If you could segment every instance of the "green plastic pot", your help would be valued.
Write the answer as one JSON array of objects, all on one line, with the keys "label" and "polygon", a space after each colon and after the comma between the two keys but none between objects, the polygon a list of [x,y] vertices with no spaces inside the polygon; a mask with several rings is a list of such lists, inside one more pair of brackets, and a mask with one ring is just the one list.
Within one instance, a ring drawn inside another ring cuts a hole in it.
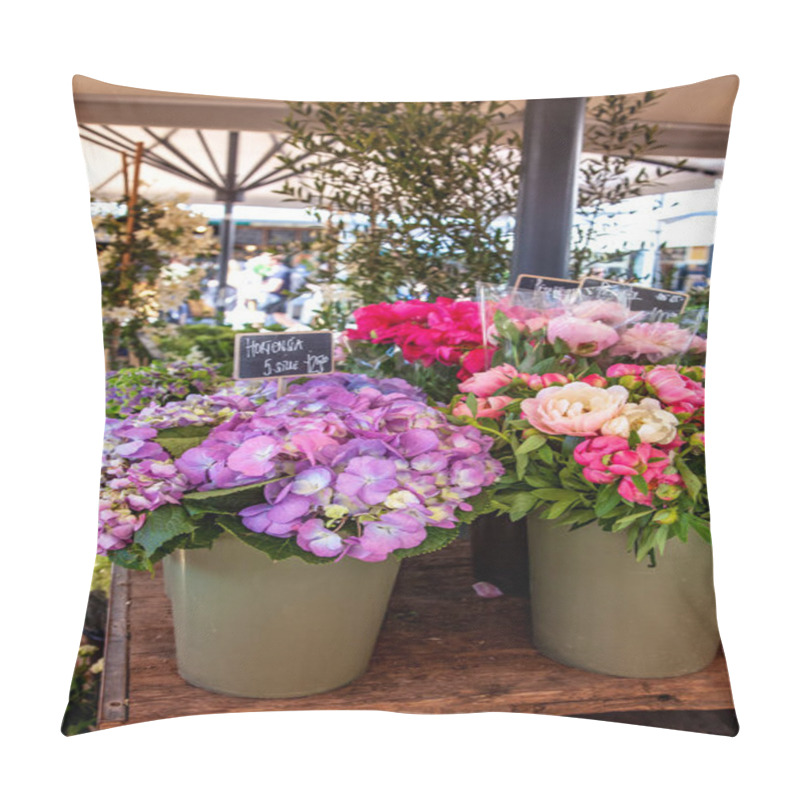
[{"label": "green plastic pot", "polygon": [[178,672],[189,683],[214,692],[252,698],[286,698],[322,693],[350,683],[366,670],[378,636],[399,567],[399,561],[391,556],[384,562],[368,563],[345,557],[337,563],[309,564],[295,557],[276,562],[226,533],[214,542],[212,549],[179,550],[168,556],[169,596],[172,604]]},{"label": "green plastic pot", "polygon": [[608,533],[593,523],[573,531],[532,515],[528,519],[531,608],[534,647],[545,656],[568,666],[615,676],[643,678],[660,678],[684,675],[704,669],[714,658],[720,646],[712,574],[712,548],[692,531],[686,543],[674,538],[668,541],[663,555],[656,556],[656,567],[651,566],[648,558],[638,563],[627,549],[627,532]]}]

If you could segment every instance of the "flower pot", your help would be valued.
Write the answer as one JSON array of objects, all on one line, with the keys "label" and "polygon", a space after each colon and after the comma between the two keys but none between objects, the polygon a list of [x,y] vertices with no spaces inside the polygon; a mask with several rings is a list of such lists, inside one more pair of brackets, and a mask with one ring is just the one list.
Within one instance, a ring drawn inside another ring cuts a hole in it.
[{"label": "flower pot", "polygon": [[399,561],[391,557],[384,562],[368,563],[349,558],[330,564],[309,564],[295,557],[276,562],[227,534],[216,540],[211,549],[179,550],[167,557],[172,560],[169,596],[172,603],[178,671],[187,682],[214,692],[253,698],[286,698],[325,692],[352,682],[367,669],[399,567]]},{"label": "flower pot", "polygon": [[686,543],[673,539],[668,541],[663,555],[657,555],[655,567],[649,566],[649,558],[637,563],[633,554],[626,551],[626,532],[608,533],[593,523],[573,531],[537,517],[529,519],[530,581],[533,645],[542,654],[568,666],[621,677],[658,678],[677,676],[702,670],[715,658],[720,642],[716,619],[711,547],[692,531]]},{"label": "flower pot", "polygon": [[524,519],[513,523],[508,516],[487,515],[478,518],[469,524],[473,576],[476,581],[485,581],[498,587],[505,594],[515,596],[526,596],[528,592],[528,544],[526,534],[526,523]]},{"label": "flower pot", "polygon": [[165,595],[169,598],[171,597],[171,589],[176,565],[178,562],[178,558],[172,558],[168,556],[161,561],[162,569],[162,583]]}]

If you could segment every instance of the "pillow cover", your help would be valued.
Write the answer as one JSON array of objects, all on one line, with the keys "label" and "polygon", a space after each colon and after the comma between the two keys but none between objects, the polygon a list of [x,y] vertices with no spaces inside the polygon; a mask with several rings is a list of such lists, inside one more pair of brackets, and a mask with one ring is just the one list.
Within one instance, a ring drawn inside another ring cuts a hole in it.
[{"label": "pillow cover", "polygon": [[[147,91],[74,77],[75,106],[90,182],[101,278],[107,375],[107,406],[96,570],[64,733],[170,717],[240,710],[373,709],[435,713],[501,711],[577,716],[732,735],[738,728],[716,622],[704,453],[704,355],[715,214],[737,78],[730,76],[661,91],[587,98],[483,102],[296,103]],[[255,377],[241,370],[245,354],[259,365]],[[85,700],[100,686],[96,712]]]}]

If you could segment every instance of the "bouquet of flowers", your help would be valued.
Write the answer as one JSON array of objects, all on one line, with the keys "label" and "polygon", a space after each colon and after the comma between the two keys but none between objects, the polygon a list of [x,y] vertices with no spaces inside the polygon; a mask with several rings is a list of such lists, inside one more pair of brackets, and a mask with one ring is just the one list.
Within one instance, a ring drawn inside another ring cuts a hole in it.
[{"label": "bouquet of flowers", "polygon": [[185,361],[164,362],[156,361],[147,366],[125,368],[107,373],[106,384],[106,412],[108,417],[123,418],[135,413],[152,404],[160,405],[185,398],[191,394],[210,394],[219,388],[232,384],[231,379],[222,377],[214,367],[201,364],[190,364]]},{"label": "bouquet of flowers", "polygon": [[565,292],[502,290],[481,287],[485,369],[494,364],[511,363],[523,370],[544,372],[564,367],[579,375],[587,373],[594,364],[605,367],[615,363],[672,363],[705,353],[705,340],[694,333],[698,323],[694,318],[682,319],[678,314],[668,318],[663,312],[631,312],[625,290],[574,290]]},{"label": "bouquet of flowers", "polygon": [[426,405],[420,391],[401,380],[376,380],[357,375],[335,374],[291,385],[283,398],[271,398],[264,392],[247,397],[232,391],[156,409],[152,407],[109,426],[101,501],[99,548],[124,566],[146,569],[176,548],[207,547],[225,531],[277,560],[294,555],[318,564],[346,557],[367,561],[383,561],[390,553],[403,557],[440,548],[456,537],[459,520],[473,512],[468,500],[496,480],[503,468],[488,452],[494,440],[471,427],[449,423],[442,413]]},{"label": "bouquet of flowers", "polygon": [[354,311],[356,327],[348,330],[348,365],[360,370],[366,367],[384,374],[399,376],[423,388],[433,400],[446,403],[457,390],[458,381],[485,367],[479,303],[471,301],[458,301],[441,297],[434,301],[412,300],[366,306]]},{"label": "bouquet of flowers", "polygon": [[505,474],[474,501],[476,511],[508,513],[513,521],[537,510],[542,517],[574,528],[595,521],[606,531],[627,531],[628,545],[639,560],[663,551],[666,541],[674,536],[686,541],[690,528],[710,542],[709,513],[704,464],[704,368],[669,365],[612,364],[605,371],[597,369],[579,378],[569,372],[524,373],[507,363],[472,376],[460,385],[464,393],[453,399],[450,409],[453,419],[466,422],[495,439],[493,454],[506,466]]}]

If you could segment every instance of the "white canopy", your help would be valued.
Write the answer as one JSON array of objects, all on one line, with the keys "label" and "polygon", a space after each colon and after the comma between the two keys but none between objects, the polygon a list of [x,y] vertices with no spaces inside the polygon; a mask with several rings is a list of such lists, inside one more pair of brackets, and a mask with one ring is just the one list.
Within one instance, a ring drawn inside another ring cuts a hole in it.
[{"label": "white canopy", "polygon": [[[141,177],[148,198],[188,195],[188,203],[221,202],[226,181],[230,131],[239,132],[236,143],[236,202],[249,205],[272,206],[288,205],[279,193],[287,174],[277,156],[288,153],[281,121],[287,114],[286,101],[208,96],[155,91],[109,84],[76,75],[73,82],[76,113],[82,137],[92,196],[100,200],[115,200],[124,195],[121,152],[133,153],[136,142],[142,141],[145,149]],[[722,173],[732,105],[738,85],[736,76],[729,76],[671,89],[647,111],[645,122],[659,124],[659,150],[652,160],[667,162],[686,157],[685,168],[650,191],[660,192],[712,187]],[[511,101],[515,111],[508,116],[507,124],[521,132],[525,100]],[[588,105],[589,109],[602,98],[592,98]]]}]

